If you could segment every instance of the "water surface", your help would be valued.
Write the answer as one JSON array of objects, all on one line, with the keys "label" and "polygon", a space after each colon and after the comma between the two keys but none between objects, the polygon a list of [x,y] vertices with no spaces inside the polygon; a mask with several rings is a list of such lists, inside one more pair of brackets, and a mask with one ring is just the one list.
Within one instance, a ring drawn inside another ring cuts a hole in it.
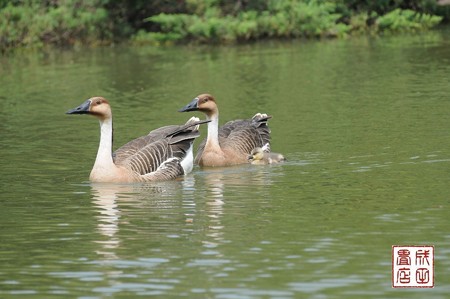
[{"label": "water surface", "polygon": [[[446,298],[450,292],[449,178],[450,174],[450,51],[447,31],[422,35],[325,41],[266,42],[236,47],[108,48],[40,53],[22,53],[0,58],[0,180],[1,186],[0,233],[0,298],[131,298],[141,296],[203,298],[431,298]],[[216,169],[196,167],[190,175],[175,181],[150,184],[90,184],[88,178],[97,150],[99,133],[98,122],[89,116],[70,116],[63,114],[93,95],[101,95],[110,100],[114,112],[115,145],[119,146],[160,126],[183,123],[194,114],[176,112],[198,94],[204,92],[214,93],[219,104],[221,122],[237,118],[248,118],[259,112],[271,113],[272,149],[285,155],[289,161],[281,165],[259,166],[246,165]],[[435,289],[391,289],[391,245],[435,245],[436,257]]]}]

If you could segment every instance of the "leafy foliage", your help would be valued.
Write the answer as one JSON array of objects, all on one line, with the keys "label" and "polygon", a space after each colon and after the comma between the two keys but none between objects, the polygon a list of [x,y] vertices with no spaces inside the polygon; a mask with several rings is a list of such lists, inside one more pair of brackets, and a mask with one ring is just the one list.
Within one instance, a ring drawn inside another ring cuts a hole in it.
[{"label": "leafy foliage", "polygon": [[310,38],[337,37],[370,32],[396,32],[413,31],[429,29],[444,20],[450,19],[450,7],[437,6],[437,0],[264,0],[134,0],[124,1],[100,0],[0,0],[0,51],[18,47],[32,46],[37,47],[49,44],[60,46],[68,46],[80,44],[112,43],[116,41],[130,38],[137,43],[152,43],[156,44],[182,42],[215,43],[230,43],[267,38],[289,38],[306,37]]},{"label": "leafy foliage", "polygon": [[[365,1],[343,0],[339,1],[301,0],[238,1],[240,10],[233,9],[229,6],[219,6],[217,0],[202,1],[198,0],[189,0],[189,9],[196,14],[161,14],[150,17],[145,20],[159,25],[158,34],[149,33],[147,41],[151,42],[153,37],[159,43],[169,39],[171,43],[177,40],[183,41],[210,42],[214,43],[223,42],[245,41],[263,38],[322,37],[340,37],[353,33],[370,32],[383,32],[412,31],[428,29],[441,22],[443,18],[422,12],[433,9],[432,0],[398,1],[379,0],[375,1]],[[415,7],[417,11],[406,8]],[[259,10],[252,8],[257,6]]]},{"label": "leafy foliage", "polygon": [[59,45],[72,45],[77,43],[96,42],[112,37],[108,33],[108,13],[105,9],[100,8],[102,1],[100,0],[82,1],[84,5],[80,5],[80,1],[72,0],[65,0],[59,4],[48,3],[40,1],[24,1],[21,6],[8,2],[0,11],[0,48],[5,49],[18,46],[52,44]]},{"label": "leafy foliage", "polygon": [[255,39],[263,37],[316,37],[345,35],[351,28],[344,24],[338,24],[337,21],[342,15],[335,13],[335,4],[328,2],[312,1],[308,2],[293,0],[270,0],[266,10],[260,11],[251,10],[238,12],[236,16],[230,15],[225,15],[221,9],[215,6],[205,7],[203,2],[201,9],[193,8],[197,12],[203,12],[203,15],[173,14],[174,15],[161,14],[150,17],[146,20],[160,24],[161,31],[160,36],[168,33],[181,39],[192,40],[200,42],[230,42]]},{"label": "leafy foliage", "polygon": [[416,31],[421,30],[428,29],[438,24],[442,19],[442,17],[425,14],[421,14],[411,10],[406,10],[396,9],[378,18],[376,23],[378,27],[382,31],[388,31],[392,32],[401,31]]}]

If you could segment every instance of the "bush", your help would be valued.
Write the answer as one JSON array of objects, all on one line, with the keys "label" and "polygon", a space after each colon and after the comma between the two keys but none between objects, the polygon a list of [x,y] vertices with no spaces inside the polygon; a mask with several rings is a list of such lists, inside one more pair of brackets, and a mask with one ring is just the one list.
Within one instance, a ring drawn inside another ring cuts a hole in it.
[{"label": "bush", "polygon": [[379,30],[385,32],[396,32],[415,31],[427,29],[431,28],[440,23],[442,19],[442,17],[419,13],[411,10],[406,10],[396,9],[378,18],[376,24]]},{"label": "bush", "polygon": [[80,5],[80,1],[70,0],[65,1],[53,1],[54,5],[47,5],[46,2],[38,1],[27,1],[20,6],[13,5],[10,1],[0,12],[0,49],[4,50],[9,48],[21,46],[41,46],[45,44],[52,44],[61,46],[72,45],[79,43],[97,43],[111,38],[108,22],[108,12],[104,9],[100,7],[102,0],[81,1],[84,5]]},{"label": "bush", "polygon": [[35,9],[33,6],[23,7],[18,7],[8,4],[0,12],[0,44],[2,49],[6,49],[32,43],[35,43],[39,41],[38,37],[34,35],[29,35],[30,27],[29,21],[34,17],[35,13]]},{"label": "bush", "polygon": [[[203,12],[202,16],[181,14],[161,14],[147,18],[147,20],[159,24],[162,34],[174,34],[182,40],[188,40],[200,42],[227,42],[239,40],[251,40],[263,37],[311,37],[338,36],[345,35],[351,28],[345,24],[338,24],[337,20],[342,16],[335,12],[335,4],[326,2],[314,1],[305,2],[296,0],[268,1],[267,10],[259,12],[254,10],[242,11],[235,16],[225,14],[217,7],[211,7],[191,8],[195,11]],[[211,5],[216,2],[212,1]]]},{"label": "bush", "polygon": [[336,35],[338,31],[344,30],[343,34],[347,30],[345,27],[337,28],[337,20],[342,16],[336,12],[336,7],[334,3],[328,2],[312,1],[308,2],[296,1],[286,1],[271,1],[269,7],[269,13],[275,13],[279,15],[278,19],[280,20],[284,18],[287,20],[281,23],[287,23],[288,29],[287,36],[299,36],[313,37],[332,36]]},{"label": "bush", "polygon": [[437,6],[435,0],[361,0],[199,0],[136,0],[124,1],[102,0],[0,0],[0,52],[16,47],[41,46],[47,44],[66,46],[81,44],[111,43],[117,40],[130,38],[137,43],[149,43],[160,44],[184,41],[204,43],[228,43],[266,38],[282,38],[303,37],[316,38],[345,36],[350,34],[425,30],[432,27],[450,16],[450,7]]}]

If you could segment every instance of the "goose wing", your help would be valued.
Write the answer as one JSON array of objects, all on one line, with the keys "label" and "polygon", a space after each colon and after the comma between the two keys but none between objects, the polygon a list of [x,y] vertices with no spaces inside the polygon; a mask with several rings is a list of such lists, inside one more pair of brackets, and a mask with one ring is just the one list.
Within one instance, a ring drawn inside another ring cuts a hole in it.
[{"label": "goose wing", "polygon": [[[147,145],[131,156],[119,164],[131,170],[135,173],[141,176],[144,181],[163,180],[173,179],[185,173],[181,165],[181,160],[180,156],[185,154],[185,148],[181,146],[177,143],[172,146],[170,138],[164,138]],[[188,149],[189,145],[186,146]]]},{"label": "goose wing", "polygon": [[221,140],[219,139],[222,148],[229,148],[234,151],[232,152],[245,154],[247,156],[255,147],[259,147],[263,144],[260,136],[256,130],[251,127],[247,127],[249,128],[244,128],[232,131],[228,137]]},{"label": "goose wing", "polygon": [[181,126],[175,125],[171,125],[163,127],[151,131],[148,135],[142,136],[131,141],[127,143],[118,149],[113,153],[113,158],[115,163],[118,164],[135,154],[148,145],[154,142],[165,138],[173,132],[181,128]]}]

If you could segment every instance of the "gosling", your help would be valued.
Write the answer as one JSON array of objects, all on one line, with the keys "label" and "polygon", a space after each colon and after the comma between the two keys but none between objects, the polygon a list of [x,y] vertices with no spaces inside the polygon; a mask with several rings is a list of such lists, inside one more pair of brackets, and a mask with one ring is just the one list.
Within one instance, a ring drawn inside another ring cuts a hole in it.
[{"label": "gosling", "polygon": [[256,147],[258,148],[253,149],[251,153],[248,157],[249,162],[252,164],[257,165],[261,165],[272,164],[282,162],[286,160],[284,156],[283,155],[279,153],[269,152],[264,152],[264,150],[260,147]]}]

